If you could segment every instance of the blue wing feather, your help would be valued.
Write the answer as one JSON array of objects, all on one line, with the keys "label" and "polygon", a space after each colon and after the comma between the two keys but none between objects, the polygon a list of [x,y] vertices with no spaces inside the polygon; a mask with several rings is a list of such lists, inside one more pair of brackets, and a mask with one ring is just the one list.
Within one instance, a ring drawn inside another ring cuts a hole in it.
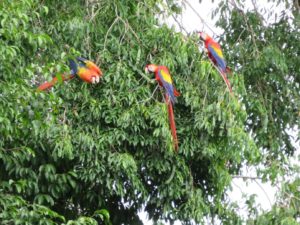
[{"label": "blue wing feather", "polygon": [[211,45],[208,45],[208,50],[216,61],[217,62],[217,66],[221,69],[222,72],[226,72],[226,63],[224,59],[225,58],[221,58],[214,49]]},{"label": "blue wing feather", "polygon": [[77,74],[78,70],[78,66],[76,62],[74,60],[70,59],[69,60],[69,67],[71,71],[71,74]]},{"label": "blue wing feather", "polygon": [[160,71],[159,69],[158,74],[163,86],[165,89],[167,93],[170,98],[171,102],[174,104],[176,102],[176,98],[174,94],[174,89],[173,85],[165,81],[162,74],[161,73],[161,69]]},{"label": "blue wing feather", "polygon": [[81,63],[85,63],[87,60],[88,62],[88,60],[82,57],[77,57],[77,60],[83,62]]}]

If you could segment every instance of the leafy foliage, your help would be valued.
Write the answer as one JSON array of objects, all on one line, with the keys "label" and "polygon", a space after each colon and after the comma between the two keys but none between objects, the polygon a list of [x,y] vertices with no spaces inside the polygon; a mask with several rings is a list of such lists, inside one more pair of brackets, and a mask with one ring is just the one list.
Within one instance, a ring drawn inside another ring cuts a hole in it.
[{"label": "leafy foliage", "polygon": [[[137,214],[143,207],[153,221],[167,220],[171,222],[178,219],[189,225],[193,221],[200,223],[204,217],[225,213],[227,209],[223,203],[224,191],[230,183],[232,174],[236,174],[244,163],[257,164],[262,158],[258,148],[266,148],[259,136],[253,141],[247,131],[252,130],[249,123],[249,115],[261,117],[260,105],[253,105],[251,101],[259,101],[263,97],[251,99],[245,91],[250,87],[248,79],[236,75],[230,78],[234,84],[236,92],[243,96],[243,104],[228,94],[222,80],[210,63],[203,59],[193,39],[188,40],[165,25],[160,25],[155,16],[162,13],[155,0],[94,1],[90,0],[81,1],[35,0],[14,1],[5,0],[0,2],[0,25],[0,97],[0,177],[1,211],[0,218],[9,222],[18,219],[20,224],[42,221],[47,224],[65,223],[70,224],[110,224],[142,224]],[[160,91],[154,92],[156,84],[141,71],[149,62],[168,66],[178,89],[182,94],[175,106],[175,114],[180,144],[179,155],[173,152],[166,108]],[[104,71],[103,80],[96,86],[86,84],[78,79],[55,86],[50,93],[36,93],[35,86],[44,80],[68,71],[66,64],[67,58],[78,55],[93,59]],[[289,117],[287,124],[293,125],[297,117]],[[278,55],[275,63],[285,63],[284,59]],[[283,73],[289,69],[289,64],[278,71]],[[296,89],[291,98],[296,102]],[[264,107],[263,112],[271,109]]]},{"label": "leafy foliage", "polygon": [[[247,93],[243,99],[247,113],[247,131],[252,132],[256,142],[265,153],[263,162],[269,167],[273,167],[274,171],[273,176],[269,170],[268,173],[272,179],[275,179],[281,164],[286,162],[284,159],[289,155],[293,155],[295,147],[291,144],[292,140],[288,131],[292,128],[299,124],[299,104],[300,82],[299,77],[300,65],[298,60],[300,51],[298,43],[300,39],[299,30],[297,23],[297,15],[291,20],[290,9],[293,6],[288,5],[286,10],[281,16],[273,15],[264,9],[247,10],[243,8],[242,3],[245,1],[237,1],[241,4],[228,8],[228,4],[223,4],[220,9],[221,15],[219,24],[226,32],[223,37],[223,44],[226,50],[231,53],[228,56],[238,73],[243,75],[245,85]],[[265,18],[271,17],[276,19],[271,24],[262,16],[265,11]]]}]

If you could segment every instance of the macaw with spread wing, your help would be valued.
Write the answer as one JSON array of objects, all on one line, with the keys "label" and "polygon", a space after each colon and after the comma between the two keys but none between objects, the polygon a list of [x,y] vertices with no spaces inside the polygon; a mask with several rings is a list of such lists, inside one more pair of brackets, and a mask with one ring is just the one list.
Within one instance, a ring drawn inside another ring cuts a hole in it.
[{"label": "macaw with spread wing", "polygon": [[222,50],[219,44],[208,35],[207,34],[203,32],[199,32],[200,38],[204,41],[205,45],[206,50],[207,48],[208,56],[210,59],[218,69],[229,90],[232,94],[232,89],[229,81],[227,77],[227,73],[231,70],[227,67],[226,62],[224,58]]},{"label": "macaw with spread wing", "polygon": [[168,108],[168,112],[171,131],[173,139],[174,146],[176,153],[178,150],[178,141],[175,122],[173,109],[173,105],[176,101],[176,96],[177,98],[180,94],[174,87],[170,73],[167,67],[165,66],[161,66],[153,64],[150,64],[145,67],[145,72],[151,72],[155,73],[155,78],[158,82],[160,86],[161,86],[166,90],[165,99]]},{"label": "macaw with spread wing", "polygon": [[[88,83],[94,83],[92,84],[99,83],[101,75],[103,74],[101,70],[96,64],[91,61],[81,57],[77,57],[76,60],[69,60],[69,65],[71,72],[69,75],[62,75],[61,77],[63,81],[65,81],[74,78],[76,74],[77,75],[83,80]],[[39,92],[50,88],[55,85],[58,81],[59,79],[55,76],[50,82],[46,82],[41,85],[37,88]]]}]

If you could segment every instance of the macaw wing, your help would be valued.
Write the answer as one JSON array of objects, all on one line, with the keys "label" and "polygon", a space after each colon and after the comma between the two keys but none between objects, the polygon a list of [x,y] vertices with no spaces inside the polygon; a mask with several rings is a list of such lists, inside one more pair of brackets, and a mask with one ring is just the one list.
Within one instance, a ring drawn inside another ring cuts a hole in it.
[{"label": "macaw wing", "polygon": [[84,66],[86,65],[81,62],[81,61],[78,63],[77,64],[74,60],[70,59],[69,60],[69,67],[71,71],[71,74],[79,74],[79,73],[83,68],[87,68]]},{"label": "macaw wing", "polygon": [[77,57],[78,62],[79,61],[83,61],[81,62],[89,61],[85,58],[81,57]]},{"label": "macaw wing", "polygon": [[175,103],[176,99],[174,95],[174,88],[172,82],[171,75],[166,71],[161,69],[158,71],[158,75],[161,82],[167,93],[170,97],[171,102],[174,103]]},{"label": "macaw wing", "polygon": [[221,47],[214,46],[210,44],[209,46],[208,44],[208,50],[211,54],[214,59],[216,60],[217,64],[217,65],[222,71],[223,73],[226,69],[226,63],[221,49],[219,48]]},{"label": "macaw wing", "polygon": [[69,60],[69,67],[71,71],[71,74],[77,74],[78,70],[78,65],[74,60],[70,59]]},{"label": "macaw wing", "polygon": [[101,70],[95,63],[89,60],[82,57],[77,57],[77,60],[81,62],[82,64],[89,69],[93,70],[96,73],[101,76],[102,75],[102,71]]}]

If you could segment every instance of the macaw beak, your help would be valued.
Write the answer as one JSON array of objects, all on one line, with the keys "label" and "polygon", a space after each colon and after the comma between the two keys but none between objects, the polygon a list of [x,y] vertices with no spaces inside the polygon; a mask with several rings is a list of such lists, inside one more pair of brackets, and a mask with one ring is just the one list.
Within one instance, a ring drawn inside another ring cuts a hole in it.
[{"label": "macaw beak", "polygon": [[98,76],[93,76],[92,79],[92,84],[96,84],[100,82],[100,77]]},{"label": "macaw beak", "polygon": [[147,73],[148,75],[149,71],[149,70],[147,66],[145,68],[145,73]]},{"label": "macaw beak", "polygon": [[95,79],[95,83],[99,83],[100,79],[99,76],[96,76]]},{"label": "macaw beak", "polygon": [[202,32],[197,32],[197,34],[198,34],[200,39],[203,40],[202,36]]},{"label": "macaw beak", "polygon": [[202,35],[203,32],[199,31],[196,31],[196,33],[197,33],[199,38],[202,40],[203,40]]}]

